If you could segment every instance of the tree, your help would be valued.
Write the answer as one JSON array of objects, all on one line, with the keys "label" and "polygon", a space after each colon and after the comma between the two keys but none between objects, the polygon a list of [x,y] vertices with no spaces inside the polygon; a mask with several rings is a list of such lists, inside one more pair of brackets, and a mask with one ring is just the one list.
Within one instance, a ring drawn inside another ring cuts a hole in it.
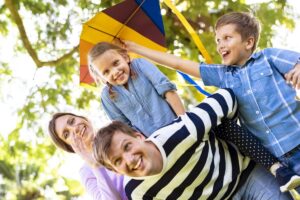
[{"label": "tree", "polygon": [[[120,0],[104,0],[99,4],[84,0],[67,0],[41,1],[35,0],[6,0],[0,4],[0,33],[3,38],[17,30],[18,39],[14,46],[16,55],[25,54],[31,58],[37,70],[45,69],[46,79],[31,86],[30,91],[25,99],[25,103],[16,109],[17,117],[15,128],[8,136],[0,136],[1,151],[0,156],[0,181],[0,197],[12,199],[41,199],[54,197],[64,199],[68,199],[81,193],[82,189],[78,191],[79,184],[57,176],[56,169],[60,166],[60,162],[51,168],[47,165],[53,158],[62,157],[61,152],[56,150],[47,136],[47,121],[54,112],[64,110],[66,105],[77,110],[101,109],[98,100],[99,91],[88,90],[78,86],[79,57],[78,50],[79,37],[82,23],[103,9],[120,2]],[[272,46],[271,39],[274,35],[274,25],[294,29],[294,15],[290,6],[284,0],[271,0],[267,3],[246,5],[243,0],[230,1],[216,0],[184,0],[178,0],[174,3],[182,9],[182,13],[199,34],[202,41],[215,62],[220,61],[215,48],[213,25],[218,17],[229,11],[245,11],[250,10],[254,11],[261,21],[263,29],[259,46],[261,48]],[[163,17],[168,47],[169,51],[188,59],[200,60],[199,53],[193,42],[182,25],[168,7],[162,3]],[[14,77],[12,66],[0,60],[0,88],[5,85],[22,81]],[[179,85],[182,91],[182,97],[187,105],[193,101],[192,97],[203,98],[194,89]],[[178,80],[177,74],[173,71],[161,68],[172,80]],[[2,94],[1,98],[3,102],[7,102],[7,94]],[[25,134],[30,134],[30,140],[22,139]],[[95,109],[94,104],[99,105]]]}]

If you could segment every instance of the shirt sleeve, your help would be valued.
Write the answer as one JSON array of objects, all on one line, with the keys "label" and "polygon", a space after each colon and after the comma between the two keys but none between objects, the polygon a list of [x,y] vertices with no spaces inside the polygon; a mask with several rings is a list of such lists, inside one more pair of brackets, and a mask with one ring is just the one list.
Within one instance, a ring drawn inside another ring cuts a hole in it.
[{"label": "shirt sleeve", "polygon": [[263,51],[265,56],[266,56],[270,64],[277,69],[280,73],[284,74],[288,72],[292,69],[293,69],[296,64],[299,63],[300,55],[300,53],[298,52],[288,50],[273,48],[268,48]]},{"label": "shirt sleeve", "polygon": [[103,90],[101,96],[101,101],[102,107],[107,115],[111,120],[118,120],[123,122],[131,126],[131,122],[129,120],[117,106],[113,103],[112,98],[111,100],[107,91]]},{"label": "shirt sleeve", "polygon": [[226,67],[223,65],[209,64],[201,63],[199,64],[200,70],[200,75],[202,80],[204,84],[208,86],[212,86],[221,87],[222,85],[223,79],[225,75]]},{"label": "shirt sleeve", "polygon": [[91,196],[93,200],[104,200],[111,199],[122,200],[127,199],[123,188],[123,177],[108,171],[105,168],[101,167],[97,169],[92,169],[88,166],[85,164],[80,170],[79,172],[82,184],[83,184],[86,190],[87,194]]},{"label": "shirt sleeve", "polygon": [[169,80],[157,67],[150,62],[145,59],[139,58],[141,59],[135,59],[133,60],[133,64],[136,70],[138,70],[139,73],[141,73],[151,82],[158,94],[164,97],[164,94],[168,91],[172,90],[176,90],[176,86],[172,83]]},{"label": "shirt sleeve", "polygon": [[209,131],[215,127],[219,125],[225,119],[233,119],[237,117],[237,101],[234,94],[231,89],[219,89],[217,92],[202,101],[199,105],[195,107],[189,112],[184,116],[187,117],[186,126],[189,130],[190,134],[198,139],[196,140],[207,140]]}]

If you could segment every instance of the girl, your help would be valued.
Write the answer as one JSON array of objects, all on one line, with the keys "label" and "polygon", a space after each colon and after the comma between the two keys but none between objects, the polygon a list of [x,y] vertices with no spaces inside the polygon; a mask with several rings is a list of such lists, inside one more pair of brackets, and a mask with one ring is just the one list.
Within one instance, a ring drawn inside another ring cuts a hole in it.
[{"label": "girl", "polygon": [[95,45],[90,51],[88,55],[89,67],[91,73],[98,84],[101,81],[107,85],[102,89],[101,99],[102,105],[110,119],[122,121],[144,133],[148,136],[156,130],[172,121],[177,116],[185,112],[183,105],[176,91],[175,85],[170,82],[153,64],[142,58],[130,60],[129,56],[125,50],[115,45],[106,42],[102,42]]}]

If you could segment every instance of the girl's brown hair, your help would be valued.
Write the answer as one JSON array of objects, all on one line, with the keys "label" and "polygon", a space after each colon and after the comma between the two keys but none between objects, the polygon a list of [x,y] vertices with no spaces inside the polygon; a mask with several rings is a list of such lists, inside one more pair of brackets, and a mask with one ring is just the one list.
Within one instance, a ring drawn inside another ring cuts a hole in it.
[{"label": "girl's brown hair", "polygon": [[[106,42],[101,42],[92,47],[88,54],[88,61],[89,71],[91,75],[94,79],[97,85],[99,85],[101,82],[106,84],[108,86],[109,90],[109,94],[110,98],[115,99],[117,94],[116,93],[112,88],[112,85],[104,81],[100,74],[97,71],[93,65],[94,60],[100,56],[104,53],[109,50],[114,50],[124,57],[128,57],[129,59],[130,60],[129,56],[126,50],[119,47],[119,46]],[[130,77],[134,79],[136,77],[136,73],[131,69],[130,64],[131,64],[129,60],[128,66],[129,64],[130,70]]]},{"label": "girl's brown hair", "polygon": [[55,124],[57,119],[60,117],[67,115],[69,115],[82,118],[86,120],[87,120],[87,118],[82,116],[76,115],[72,113],[57,113],[53,115],[51,120],[49,121],[48,130],[49,130],[50,136],[52,140],[55,144],[58,147],[66,151],[71,153],[75,153],[75,152],[71,145],[68,144],[59,137],[57,132],[56,131],[56,126]]}]

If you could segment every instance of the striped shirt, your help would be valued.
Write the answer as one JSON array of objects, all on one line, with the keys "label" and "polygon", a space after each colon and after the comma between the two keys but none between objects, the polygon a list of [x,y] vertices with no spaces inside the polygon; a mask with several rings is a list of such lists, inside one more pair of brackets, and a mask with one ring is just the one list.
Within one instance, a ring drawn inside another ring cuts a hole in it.
[{"label": "striped shirt", "polygon": [[277,157],[279,157],[288,152],[300,144],[300,102],[295,100],[296,92],[284,79],[284,74],[290,71],[298,63],[300,63],[300,53],[287,50],[272,48],[268,48],[253,54],[245,64],[244,66],[232,66],[200,64],[200,73],[205,85],[212,85],[221,88],[231,88],[235,94],[239,103],[240,120],[242,125],[255,135],[270,152]]},{"label": "striped shirt", "polygon": [[185,200],[190,199],[201,199],[205,200],[212,199],[229,199],[235,190],[239,182],[242,172],[249,164],[249,159],[242,156],[236,148],[220,140],[217,140],[214,134],[210,130],[220,124],[223,118],[234,118],[236,114],[237,104],[233,91],[222,89],[206,99],[200,104],[189,112],[176,119],[170,124],[157,130],[148,139],[156,145],[163,157],[163,168],[160,174],[146,177],[125,178],[125,190],[126,194],[129,199],[181,199]]}]

